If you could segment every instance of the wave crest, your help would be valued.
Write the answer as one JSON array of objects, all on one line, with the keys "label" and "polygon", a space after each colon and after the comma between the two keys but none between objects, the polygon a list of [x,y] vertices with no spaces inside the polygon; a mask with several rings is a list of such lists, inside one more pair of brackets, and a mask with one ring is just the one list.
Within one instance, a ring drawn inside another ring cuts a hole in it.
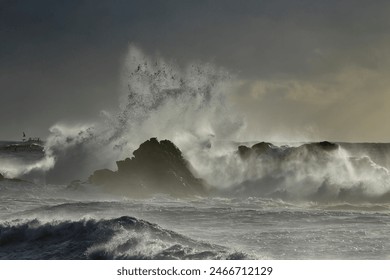
[{"label": "wave crest", "polygon": [[215,259],[248,258],[244,253],[230,252],[227,248],[202,242],[196,241],[172,231],[161,228],[157,225],[130,217],[124,216],[119,218],[107,220],[56,221],[43,223],[36,219],[25,222],[8,223],[0,225],[0,259]]},{"label": "wave crest", "polygon": [[144,141],[153,137],[161,139],[170,139],[188,156],[196,155],[209,141],[217,139],[232,139],[236,137],[244,124],[243,119],[233,110],[228,98],[230,75],[224,70],[209,64],[194,63],[185,68],[181,68],[159,57],[148,57],[135,47],[131,46],[123,70],[123,86],[118,111],[114,113],[103,111],[100,119],[92,123],[82,123],[69,125],[58,123],[52,127],[45,148],[45,163],[40,166],[46,171],[48,180],[53,183],[65,183],[72,179],[85,178],[95,170],[105,168],[114,168],[114,161],[126,157]]}]

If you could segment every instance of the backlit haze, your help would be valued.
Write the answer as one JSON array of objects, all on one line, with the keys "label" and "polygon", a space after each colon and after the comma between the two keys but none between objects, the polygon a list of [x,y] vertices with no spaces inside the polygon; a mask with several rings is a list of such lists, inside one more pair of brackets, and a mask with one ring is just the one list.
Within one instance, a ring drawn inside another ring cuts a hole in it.
[{"label": "backlit haze", "polygon": [[390,47],[390,1],[384,1],[280,1],[36,1],[2,0],[0,4],[0,140],[20,140],[23,132],[30,136],[48,137],[50,128],[57,123],[75,124],[95,121],[103,111],[114,114],[118,111],[123,93],[123,77],[129,49],[135,48],[152,59],[158,57],[183,69],[193,64],[207,64],[228,74],[229,86],[225,89],[230,108],[245,122],[241,139],[277,141],[309,141],[390,142],[390,130],[386,124],[390,117]]}]

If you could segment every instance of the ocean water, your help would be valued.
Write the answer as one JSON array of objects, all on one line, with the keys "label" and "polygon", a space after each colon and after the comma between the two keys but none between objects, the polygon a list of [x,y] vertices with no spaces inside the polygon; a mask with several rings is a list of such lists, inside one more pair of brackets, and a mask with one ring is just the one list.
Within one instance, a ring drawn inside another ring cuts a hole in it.
[{"label": "ocean water", "polygon": [[[229,94],[231,76],[227,71],[208,64],[195,64],[181,68],[161,58],[147,56],[132,46],[124,62],[123,85],[117,112],[104,112],[93,122],[80,121],[71,125],[55,120],[43,147],[23,147],[23,142],[0,142],[0,173],[8,179],[0,179],[0,259],[390,259],[390,144],[366,143],[313,143],[306,141],[292,143],[287,136],[284,143],[262,142],[262,135],[257,136],[258,141],[252,141],[253,135],[246,130],[245,116],[235,109]],[[155,192],[141,199],[133,196],[130,188],[122,192],[89,184],[87,179],[96,170],[105,168],[116,170],[115,162],[129,157],[143,142],[152,137],[170,140],[180,149],[192,173],[205,182],[209,191],[205,196],[189,195],[181,198]]]},{"label": "ocean water", "polygon": [[99,187],[84,183],[68,185],[35,183],[18,180],[1,180],[0,185],[0,259],[388,259],[390,250],[389,236],[390,228],[390,206],[389,202],[355,201],[347,202],[339,200],[325,202],[318,200],[291,200],[274,197],[239,195],[229,195],[225,192],[204,197],[175,198],[169,195],[155,194],[147,198],[137,199],[108,192]]},{"label": "ocean water", "polygon": [[190,200],[176,199],[161,196],[143,200],[98,195],[90,190],[70,190],[63,186],[33,186],[22,183],[14,184],[1,183],[0,232],[0,259],[7,259],[135,259],[317,259],[389,259],[390,246],[388,233],[390,229],[390,214],[387,206],[363,206],[339,205],[325,208],[314,205],[293,205],[278,201],[255,198],[242,199],[212,198],[195,198]]}]

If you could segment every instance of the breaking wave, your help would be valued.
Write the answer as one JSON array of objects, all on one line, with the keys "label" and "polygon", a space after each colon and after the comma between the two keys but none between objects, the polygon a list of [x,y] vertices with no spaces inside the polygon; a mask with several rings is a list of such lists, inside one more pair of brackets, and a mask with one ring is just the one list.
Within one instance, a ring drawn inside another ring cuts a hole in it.
[{"label": "breaking wave", "polygon": [[[235,155],[235,159],[227,175],[226,184],[231,183],[226,191],[231,194],[245,196],[255,196],[275,198],[291,201],[313,201],[321,203],[339,203],[343,202],[356,203],[368,202],[377,203],[390,202],[390,174],[388,166],[387,156],[390,152],[390,145],[387,145],[386,154],[378,153],[378,149],[384,150],[383,144],[338,144],[326,142],[304,144],[298,147],[284,146],[276,146],[270,143],[261,142],[251,147],[240,146]],[[365,148],[369,149],[364,152]]]},{"label": "breaking wave", "polygon": [[67,125],[59,122],[50,129],[51,133],[47,140],[45,148],[45,157],[37,168],[46,169],[46,178],[51,182],[68,182],[72,179],[79,178],[85,178],[95,170],[108,167],[113,168],[116,160],[126,158],[143,142],[152,137],[171,140],[188,156],[195,155],[212,141],[236,139],[244,125],[244,120],[232,109],[232,105],[228,101],[230,86],[230,76],[228,72],[208,64],[195,63],[183,69],[170,62],[158,57],[149,57],[145,55],[138,49],[132,46],[125,61],[122,80],[123,84],[118,111],[113,113],[103,111],[99,120],[93,123],[81,123],[77,125]]},{"label": "breaking wave", "polygon": [[231,252],[226,248],[194,240],[169,230],[162,229],[157,225],[131,217],[124,216],[116,219],[103,220],[55,221],[44,223],[36,219],[25,222],[10,222],[0,225],[0,259],[160,259],[244,259],[249,257],[245,253]]},{"label": "breaking wave", "polygon": [[146,140],[152,137],[171,140],[181,151],[190,164],[195,176],[204,179],[217,195],[259,196],[293,201],[338,202],[358,203],[365,202],[381,203],[390,201],[390,146],[385,144],[355,144],[339,143],[332,149],[327,149],[314,143],[298,145],[283,145],[268,143],[262,143],[246,148],[252,151],[249,156],[243,156],[244,144],[239,148],[241,141],[246,141],[245,119],[235,108],[229,99],[232,86],[231,77],[228,72],[209,64],[194,63],[184,69],[159,57],[148,57],[132,45],[124,62],[121,95],[117,112],[102,112],[100,118],[92,123],[81,123],[77,125],[69,125],[58,123],[50,129],[51,133],[45,144],[44,157],[33,164],[19,168],[17,166],[7,173],[12,177],[27,173],[42,176],[50,183],[67,183],[74,179],[84,180],[96,170],[105,168],[116,169],[115,162],[126,158]]}]

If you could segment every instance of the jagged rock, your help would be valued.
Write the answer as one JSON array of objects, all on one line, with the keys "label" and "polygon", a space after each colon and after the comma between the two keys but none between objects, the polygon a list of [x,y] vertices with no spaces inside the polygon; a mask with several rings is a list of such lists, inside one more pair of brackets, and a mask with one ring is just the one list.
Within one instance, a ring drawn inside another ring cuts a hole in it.
[{"label": "jagged rock", "polygon": [[40,144],[27,141],[28,142],[19,143],[15,144],[11,144],[4,146],[0,147],[1,152],[2,151],[9,152],[34,152],[44,154],[44,147],[40,141]]},{"label": "jagged rock", "polygon": [[242,145],[241,144],[238,148],[238,152],[241,158],[244,159],[248,159],[246,158],[250,157],[251,153],[252,153],[252,149],[246,146]]},{"label": "jagged rock", "polygon": [[4,177],[0,172],[0,181],[4,179]]},{"label": "jagged rock", "polygon": [[249,148],[249,147],[242,145],[241,144],[238,148],[238,152],[241,158],[243,159],[247,159],[253,154],[259,156],[265,154],[271,154],[272,156],[272,152],[277,150],[277,147],[270,143],[266,142],[261,142],[256,144]]},{"label": "jagged rock", "polygon": [[292,157],[297,157],[299,154],[301,159],[304,159],[305,156],[318,157],[326,156],[327,152],[332,152],[338,149],[340,145],[326,141],[321,142],[304,144],[298,147],[290,147],[286,146],[278,147],[270,143],[265,142],[261,142],[254,145],[250,148],[242,145],[238,147],[238,153],[242,159],[248,159],[251,155],[258,156],[262,156],[267,155],[265,156],[281,160],[285,160]]},{"label": "jagged rock", "polygon": [[260,154],[268,152],[275,146],[270,143],[265,142],[261,142],[252,146],[252,150],[253,150],[258,154]]},{"label": "jagged rock", "polygon": [[168,140],[163,140],[159,142],[156,138],[153,138],[141,144],[139,148],[133,152],[133,157],[117,162],[118,170],[114,172],[108,169],[98,170],[89,178],[90,182],[97,185],[102,185],[110,188],[111,190],[128,193],[133,196],[143,196],[158,193],[162,193],[177,196],[200,195],[205,194],[206,190],[202,181],[194,176],[189,168],[189,164],[183,157],[181,152],[173,143]]},{"label": "jagged rock", "polygon": [[309,149],[317,149],[327,151],[332,151],[338,149],[339,145],[337,144],[326,141],[322,141],[322,142],[313,143],[302,145]]}]

